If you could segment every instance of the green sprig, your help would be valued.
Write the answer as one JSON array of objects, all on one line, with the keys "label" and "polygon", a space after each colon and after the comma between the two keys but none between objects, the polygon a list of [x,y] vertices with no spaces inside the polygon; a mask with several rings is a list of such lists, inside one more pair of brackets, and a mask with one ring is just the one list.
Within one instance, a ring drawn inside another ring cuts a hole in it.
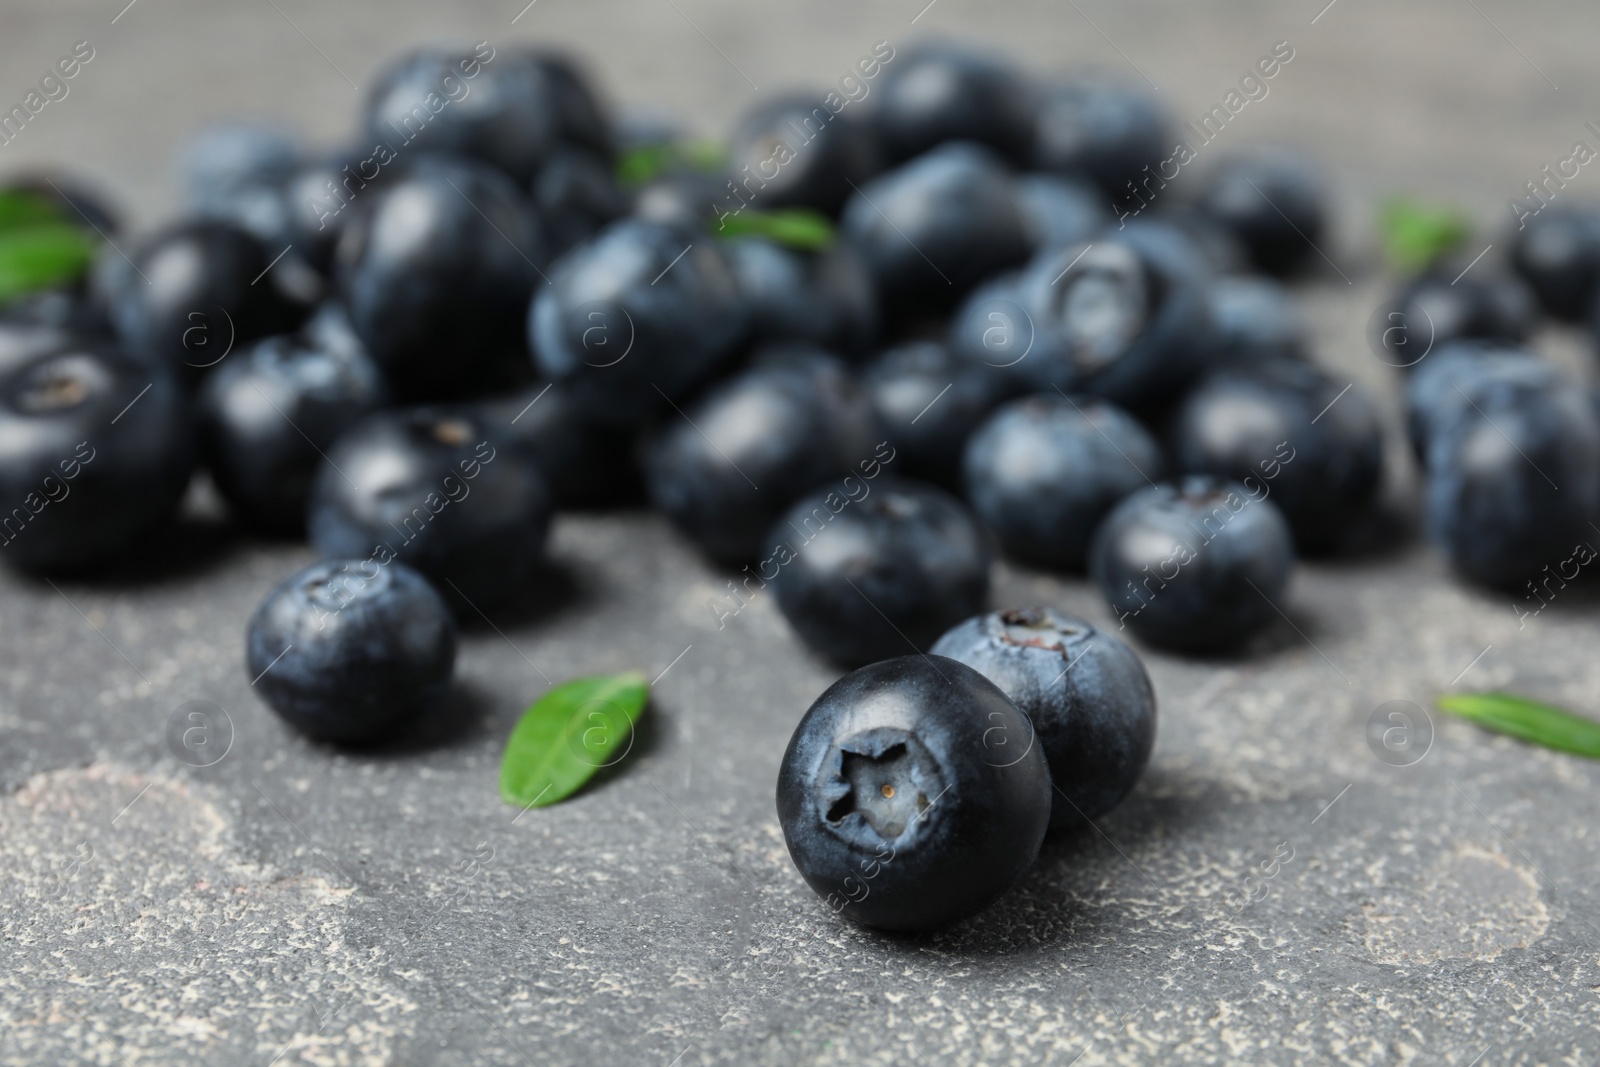
[{"label": "green sprig", "polygon": [[1548,748],[1600,760],[1600,722],[1563,709],[1511,694],[1495,693],[1445,694],[1435,701],[1441,709],[1470,720],[1485,728]]}]

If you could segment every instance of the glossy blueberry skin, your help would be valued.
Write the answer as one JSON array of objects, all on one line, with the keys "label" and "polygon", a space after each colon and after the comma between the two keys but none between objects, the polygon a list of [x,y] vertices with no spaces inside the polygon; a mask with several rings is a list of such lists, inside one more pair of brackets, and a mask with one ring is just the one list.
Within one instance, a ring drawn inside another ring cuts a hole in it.
[{"label": "glossy blueberry skin", "polygon": [[768,350],[749,369],[713,388],[682,415],[668,413],[641,453],[651,501],[706,553],[725,562],[756,560],[774,547],[766,537],[775,520],[796,500],[817,487],[856,474],[858,464],[872,460],[882,434],[865,393],[840,361],[818,350],[795,345]]},{"label": "glossy blueberry skin", "polygon": [[879,333],[879,310],[872,279],[859,252],[847,242],[837,242],[824,251],[807,251],[788,247],[753,235],[727,241],[724,248],[751,314],[751,339],[757,342],[793,340],[813,343],[851,358],[866,351]]},{"label": "glossy blueberry skin", "polygon": [[521,321],[539,276],[542,240],[538,222],[512,183],[491,168],[465,160],[435,158],[415,160],[405,174],[365,194],[361,208],[342,234],[336,255],[336,284],[352,323],[400,399],[429,401],[484,393],[500,382],[508,364],[526,359],[521,350]]},{"label": "glossy blueberry skin", "polygon": [[1327,195],[1312,163],[1297,153],[1281,149],[1237,155],[1224,161],[1213,171],[1198,195],[1197,203],[1200,210],[1224,226],[1240,241],[1257,269],[1279,277],[1294,274],[1322,259],[1316,249],[1327,227]]},{"label": "glossy blueberry skin", "polygon": [[[0,334],[9,333],[19,335],[39,330],[52,331],[66,336],[83,337],[110,337],[110,329],[101,309],[83,285],[39,290],[17,296],[0,307]],[[0,339],[0,351],[6,347],[6,342]]]},{"label": "glossy blueberry skin", "polygon": [[187,485],[194,462],[193,415],[188,394],[171,370],[145,365],[119,352],[110,341],[67,339],[14,353],[15,363],[0,369],[0,559],[24,568],[51,571],[93,566],[124,554],[138,537],[155,529],[172,515]]},{"label": "glossy blueberry skin", "polygon": [[996,371],[957,357],[939,342],[910,342],[879,354],[862,372],[862,382],[886,434],[897,453],[902,472],[952,489],[959,485],[962,455],[968,438],[997,405],[1013,394],[1010,383]]},{"label": "glossy blueberry skin", "polygon": [[1497,275],[1483,263],[1475,270],[1451,284],[1458,276],[1448,268],[1432,270],[1406,285],[1390,303],[1386,321],[1391,324],[1380,335],[1384,361],[1409,371],[1442,346],[1460,340],[1523,341],[1536,326],[1537,306],[1527,287],[1515,276]]},{"label": "glossy blueberry skin", "polygon": [[1211,653],[1233,650],[1275,620],[1296,559],[1290,526],[1270,499],[1253,497],[1244,485],[1192,474],[1173,484],[1163,484],[1136,492],[1115,508],[1096,533],[1091,553],[1090,571],[1120,623],[1151,644],[1184,652]]},{"label": "glossy blueberry skin", "polygon": [[1030,720],[1049,766],[1054,787],[1050,829],[1059,830],[1080,826],[1113,810],[1133,788],[1147,764],[1155,739],[1157,708],[1155,692],[1141,659],[1128,645],[1081,618],[1046,608],[1001,611],[968,619],[941,636],[929,654],[953,658],[979,671],[1001,689]]},{"label": "glossy blueberry skin", "polygon": [[773,584],[779,608],[809,647],[840,665],[855,666],[929,646],[945,629],[967,616],[983,610],[989,589],[990,550],[980,525],[958,500],[936,487],[907,479],[887,478],[875,483],[858,482],[857,501],[845,496],[846,488],[823,488],[797,502],[773,527],[766,542],[776,548],[756,573]]},{"label": "glossy blueberry skin", "polygon": [[547,228],[551,254],[558,255],[591,237],[606,225],[626,215],[632,206],[632,197],[618,185],[614,167],[608,157],[592,149],[573,146],[562,146],[553,151],[533,183],[533,200]]},{"label": "glossy blueberry skin", "polygon": [[635,436],[590,422],[573,406],[565,388],[548,382],[483,404],[483,418],[538,469],[550,489],[556,509],[613,507],[643,500],[643,485],[635,454]]},{"label": "glossy blueberry skin", "polygon": [[1121,200],[1132,195],[1128,184],[1144,176],[1144,167],[1152,167],[1172,154],[1172,141],[1167,122],[1158,103],[1140,90],[1096,79],[1081,79],[1056,83],[1041,90],[1037,110],[1034,165],[1041,170],[1071,175],[1089,175],[1111,199]]},{"label": "glossy blueberry skin", "polygon": [[309,314],[308,294],[283,287],[289,276],[269,269],[274,254],[255,236],[234,225],[214,220],[181,223],[155,234],[131,255],[136,270],[118,274],[119,281],[109,295],[108,316],[130,355],[177,370],[186,381],[198,382],[204,372],[222,361],[230,350],[259,338],[292,330]]},{"label": "glossy blueberry skin", "polygon": [[528,335],[537,368],[544,377],[565,385],[575,406],[590,420],[611,425],[630,425],[672,401],[681,403],[682,393],[717,367],[746,333],[747,309],[725,255],[713,242],[666,224],[625,218],[561,258],[548,272],[552,284],[540,286],[528,315]]},{"label": "glossy blueberry skin", "polygon": [[1289,522],[1300,555],[1326,554],[1338,550],[1375,501],[1380,487],[1383,462],[1383,433],[1375,406],[1363,387],[1336,379],[1307,363],[1281,361],[1249,369],[1219,372],[1207,379],[1186,397],[1175,416],[1171,434],[1174,465],[1184,473],[1213,475],[1239,482],[1257,492],[1264,489]]},{"label": "glossy blueberry skin", "polygon": [[367,357],[285,336],[264,340],[224,361],[204,382],[198,401],[202,456],[218,489],[238,519],[259,532],[278,535],[302,533],[311,484],[325,454],[338,436],[384,403],[387,390],[374,363]]},{"label": "glossy blueberry skin", "polygon": [[1507,343],[1464,341],[1440,345],[1405,381],[1409,438],[1418,458],[1426,458],[1429,441],[1459,428],[1467,420],[1478,413],[1473,405],[1505,403],[1516,393],[1559,389],[1563,384],[1555,367],[1527,348]]},{"label": "glossy blueberry skin", "polygon": [[521,184],[530,181],[559,137],[558,107],[552,86],[538,65],[525,55],[514,52],[430,47],[399,56],[379,73],[368,95],[365,118],[366,139],[397,152],[425,152],[468,157],[496,167]]},{"label": "glossy blueberry skin", "polygon": [[1081,570],[1085,566],[1093,534],[1105,515],[1122,499],[1161,476],[1163,464],[1158,443],[1130,414],[1107,402],[1086,396],[1068,397],[1053,393],[1030,396],[1004,405],[979,427],[967,443],[963,460],[966,498],[1009,556],[1048,567]]},{"label": "glossy blueberry skin", "polygon": [[457,647],[456,625],[441,595],[417,572],[395,561],[383,566],[364,557],[318,561],[281,582],[268,593],[251,617],[246,634],[246,667],[255,690],[289,725],[314,740],[338,743],[372,742],[391,736],[441,701],[450,689]]},{"label": "glossy blueberry skin", "polygon": [[307,522],[311,542],[326,558],[396,558],[424,574],[460,612],[487,607],[521,590],[541,560],[551,514],[550,494],[536,468],[472,410],[418,407],[375,413],[338,438],[313,482]]},{"label": "glossy blueberry skin", "polygon": [[722,215],[739,206],[726,185],[727,178],[696,171],[681,171],[660,175],[638,190],[634,198],[633,214],[637,219],[674,227],[689,234],[701,234],[709,227],[716,229]]},{"label": "glossy blueberry skin", "polygon": [[1015,180],[1015,190],[1031,249],[1034,253],[1077,244],[1090,239],[1110,221],[1104,194],[1097,188],[1084,180],[1051,174],[1025,174]]},{"label": "glossy blueberry skin", "polygon": [[1588,396],[1570,383],[1544,389],[1482,381],[1472,390],[1478,407],[1432,433],[1427,452],[1426,514],[1429,532],[1461,574],[1483,585],[1517,591],[1543,578],[1543,567],[1557,568],[1581,544],[1594,540],[1593,522],[1600,512],[1600,421]]},{"label": "glossy blueberry skin", "polygon": [[1204,361],[1208,368],[1248,368],[1279,360],[1304,358],[1308,344],[1308,335],[1304,321],[1285,288],[1281,284],[1263,276],[1229,276],[1215,279],[1205,287],[1212,335]]},{"label": "glossy blueberry skin", "polygon": [[869,117],[889,163],[899,163],[931,151],[946,142],[963,141],[984,145],[1014,166],[1024,166],[1032,154],[1034,111],[1031,86],[1015,67],[996,56],[953,43],[937,42],[908,49],[885,66],[868,104]]},{"label": "glossy blueberry skin", "polygon": [[730,141],[730,176],[736,190],[728,208],[738,208],[742,202],[757,210],[804,207],[835,216],[854,190],[881,169],[878,145],[874,131],[850,110],[831,111],[821,95],[790,94],[761,102],[743,116],[736,125]]},{"label": "glossy blueberry skin", "polygon": [[1514,270],[1527,284],[1546,313],[1564,321],[1581,322],[1590,314],[1594,292],[1600,285],[1600,206],[1593,203],[1563,203],[1548,205],[1528,219],[1511,236],[1509,259]]},{"label": "glossy blueberry skin", "polygon": [[992,153],[971,143],[945,144],[873,180],[856,193],[844,209],[840,233],[860,248],[889,316],[948,307],[991,274],[1021,263],[1028,254],[1028,239],[1010,175]]},{"label": "glossy blueberry skin", "polygon": [[835,911],[858,923],[883,930],[926,931],[948,926],[983,909],[1011,887],[1036,859],[1049,823],[1052,792],[1048,768],[1041,747],[1024,748],[1033,731],[1025,716],[983,675],[962,663],[936,656],[901,656],[857,669],[831,685],[805,713],[786,748],[777,782],[777,813],[791,857],[803,878]]},{"label": "glossy blueberry skin", "polygon": [[243,187],[276,185],[286,180],[300,162],[300,149],[294,137],[285,129],[265,121],[241,121],[208,126],[186,138],[177,155],[177,168],[186,199],[192,207],[202,209]]}]

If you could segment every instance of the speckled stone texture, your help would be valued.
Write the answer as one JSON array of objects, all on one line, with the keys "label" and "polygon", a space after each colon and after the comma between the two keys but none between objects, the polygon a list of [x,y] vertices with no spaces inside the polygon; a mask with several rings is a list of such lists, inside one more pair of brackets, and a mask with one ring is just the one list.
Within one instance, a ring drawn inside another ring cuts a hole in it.
[{"label": "speckled stone texture", "polygon": [[[793,723],[837,673],[804,653],[765,595],[720,626],[711,603],[726,580],[652,515],[561,516],[551,538],[555,564],[535,602],[468,626],[451,711],[418,736],[379,752],[333,752],[292,737],[254,698],[241,661],[244,622],[270,584],[311,559],[305,547],[249,543],[197,516],[156,560],[111,580],[45,583],[0,574],[0,1062],[38,1064],[698,1064],[1589,1063],[1600,1048],[1599,768],[1418,712],[1445,688],[1507,687],[1600,713],[1599,605],[1572,592],[1520,626],[1510,598],[1464,588],[1418,545],[1298,571],[1278,625],[1247,657],[1203,662],[1145,653],[1162,709],[1152,766],[1128,802],[1079,838],[1053,839],[1019,889],[981,917],[934,937],[889,938],[844,925],[800,881],[785,853],[772,802],[776,769]],[[1362,337],[1383,295],[1370,228],[1379,195],[1402,189],[1458,200],[1484,219],[1490,262],[1504,250],[1505,201],[1588,134],[1600,10],[1552,3],[1137,3],[821,2],[753,5],[714,0],[494,3],[209,4],[185,0],[82,5],[12,0],[0,36],[0,104],[16,101],[75,40],[93,41],[97,57],[0,157],[0,169],[61,160],[109,183],[141,226],[160,220],[174,202],[164,162],[180,134],[208,117],[265,110],[328,140],[352,126],[357,90],[389,52],[427,36],[556,41],[586,53],[615,97],[672,108],[714,134],[761,89],[833,82],[878,40],[963,32],[1007,47],[1037,67],[1085,61],[1153,82],[1176,115],[1198,117],[1281,39],[1296,58],[1226,129],[1226,144],[1295,136],[1328,165],[1341,211],[1324,270],[1302,293],[1323,363],[1389,397],[1396,384]],[[522,814],[497,799],[497,757],[516,715],[554,679],[634,668],[665,673],[629,758],[570,803]],[[1086,582],[1001,567],[994,605],[1050,604],[1116,626]],[[1551,334],[1544,345],[1586,375],[1591,357],[1576,335]],[[1411,751],[1381,747],[1394,710],[1411,714]],[[1582,172],[1563,196],[1600,192],[1600,175]],[[1394,448],[1398,497],[1412,477]]]}]

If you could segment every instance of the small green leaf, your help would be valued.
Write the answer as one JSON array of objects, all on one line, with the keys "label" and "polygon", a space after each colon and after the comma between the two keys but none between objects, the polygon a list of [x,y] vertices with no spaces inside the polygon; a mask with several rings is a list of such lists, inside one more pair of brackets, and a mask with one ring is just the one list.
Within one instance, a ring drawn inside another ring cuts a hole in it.
[{"label": "small green leaf", "polygon": [[1444,710],[1468,719],[1486,728],[1549,748],[1592,758],[1600,758],[1600,722],[1548,705],[1510,694],[1489,693],[1443,695],[1437,698],[1437,705]]},{"label": "small green leaf", "polygon": [[12,230],[66,222],[70,221],[58,207],[46,197],[33,191],[21,189],[0,189],[0,234]]},{"label": "small green leaf", "polygon": [[1381,224],[1387,258],[1395,268],[1406,271],[1419,271],[1461,247],[1470,236],[1471,228],[1469,217],[1457,208],[1421,202],[1407,197],[1393,197],[1384,204],[1381,211]]},{"label": "small green leaf", "polygon": [[547,806],[568,797],[584,785],[599,769],[619,762],[629,751],[633,727],[647,702],[650,688],[643,674],[633,673],[578,679],[552,689],[531,706],[516,725],[508,741],[502,763],[500,787],[503,800],[526,808]]},{"label": "small green leaf", "polygon": [[834,226],[826,216],[810,209],[793,208],[768,211],[743,210],[722,216],[718,223],[718,234],[724,237],[757,236],[794,248],[804,250],[819,250],[828,247],[834,240]]},{"label": "small green leaf", "polygon": [[58,223],[47,223],[24,228],[0,230],[0,304],[33,290],[64,284],[82,276],[92,262],[95,246],[92,237],[83,229]]},{"label": "small green leaf", "polygon": [[727,151],[717,142],[705,139],[642,145],[627,152],[618,161],[616,171],[619,181],[624,185],[637,187],[665,174],[677,171],[715,173],[727,165]]}]

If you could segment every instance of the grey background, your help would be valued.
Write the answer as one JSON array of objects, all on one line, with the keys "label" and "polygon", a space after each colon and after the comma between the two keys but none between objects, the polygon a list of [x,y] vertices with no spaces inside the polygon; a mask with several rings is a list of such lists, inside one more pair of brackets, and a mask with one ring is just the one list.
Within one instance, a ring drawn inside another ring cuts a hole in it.
[{"label": "grey background", "polygon": [[[546,597],[472,629],[459,662],[458,725],[383,753],[332,753],[290,736],[253,698],[241,665],[242,626],[266,587],[310,558],[305,548],[246,544],[200,516],[176,535],[168,555],[112,582],[43,584],[0,574],[0,1059],[7,1063],[466,1064],[1405,1062],[1452,1064],[1591,1062],[1600,1048],[1600,904],[1594,887],[1597,768],[1431,716],[1431,748],[1409,768],[1382,763],[1367,742],[1368,718],[1388,700],[1426,705],[1445,688],[1509,687],[1580,707],[1600,707],[1595,607],[1572,593],[1520,627],[1510,599],[1461,587],[1425,548],[1298,571],[1281,625],[1245,658],[1205,663],[1146,653],[1163,707],[1155,759],[1132,799],[1083,837],[1053,841],[1021,886],[987,914],[935,937],[887,938],[840,923],[791,870],[774,817],[771,786],[789,729],[835,673],[805,654],[765,597],[719,629],[708,603],[724,581],[652,515],[561,518]],[[1592,49],[1600,10],[1580,3],[1296,3],[786,2],[554,0],[520,3],[64,2],[6,0],[0,7],[0,101],[10,106],[78,39],[97,49],[94,61],[0,158],[0,170],[62,163],[103,182],[142,228],[174,211],[170,151],[199,122],[244,113],[277,116],[325,142],[350,129],[362,86],[394,50],[430,38],[554,41],[583,53],[614,100],[667,107],[714,136],[762,90],[833,81],[878,42],[941,32],[993,41],[1039,71],[1086,63],[1153,84],[1175,115],[1198,118],[1279,39],[1297,56],[1208,152],[1267,138],[1294,138],[1329,167],[1340,203],[1329,268],[1301,294],[1325,363],[1389,397],[1392,374],[1368,354],[1362,330],[1382,295],[1371,221],[1380,196],[1400,189],[1458,201],[1483,221],[1488,266],[1503,250],[1507,198],[1565,154],[1600,110]],[[516,714],[554,678],[668,666],[635,749],[619,769],[571,802],[521,816],[496,798],[498,753]],[[1109,622],[1085,582],[1000,568],[995,604],[1049,603]],[[168,720],[196,699],[220,706],[211,738],[227,755],[206,769],[175,759]],[[1587,373],[1586,341],[1553,332],[1541,344]],[[1586,168],[1563,196],[1600,183]]]}]

